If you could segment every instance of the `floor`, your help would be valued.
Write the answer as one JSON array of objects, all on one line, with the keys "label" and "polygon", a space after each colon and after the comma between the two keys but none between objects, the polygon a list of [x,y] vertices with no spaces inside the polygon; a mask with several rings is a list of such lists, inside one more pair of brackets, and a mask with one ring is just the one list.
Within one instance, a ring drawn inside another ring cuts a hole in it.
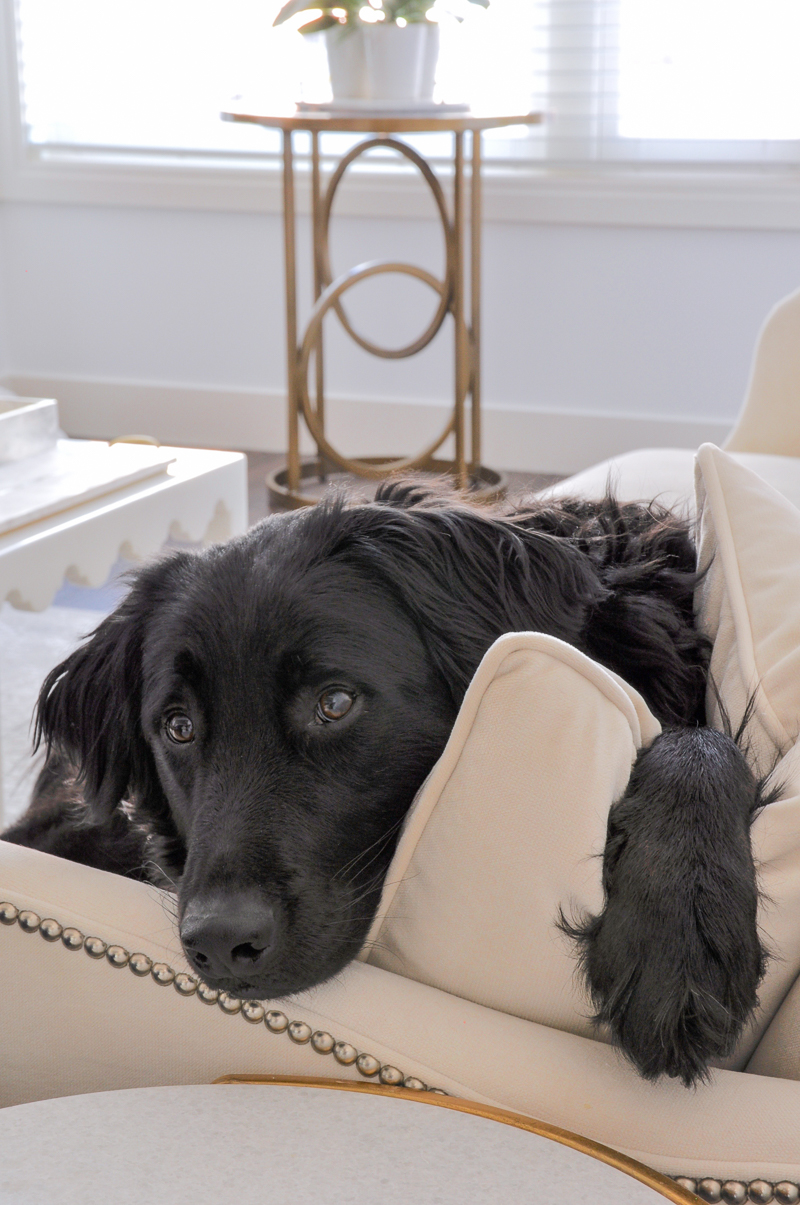
[{"label": "floor", "polygon": [[[247,452],[248,462],[249,497],[249,521],[251,525],[265,517],[268,512],[267,495],[265,480],[267,474],[285,464],[285,456],[281,454],[254,452]],[[507,472],[509,482],[508,491],[509,495],[519,494],[541,490],[561,479],[558,475],[537,474],[513,472]]]}]

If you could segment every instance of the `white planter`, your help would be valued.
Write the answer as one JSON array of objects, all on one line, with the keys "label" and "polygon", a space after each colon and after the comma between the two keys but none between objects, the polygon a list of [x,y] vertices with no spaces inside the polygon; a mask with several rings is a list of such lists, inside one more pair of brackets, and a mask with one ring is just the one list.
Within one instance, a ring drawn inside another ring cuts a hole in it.
[{"label": "white planter", "polygon": [[401,27],[394,24],[377,23],[353,29],[342,27],[329,29],[325,34],[333,96],[336,101],[350,99],[407,102],[430,101],[433,96],[439,49],[439,29],[437,24],[426,21]]},{"label": "white planter", "polygon": [[325,43],[327,52],[333,100],[368,99],[365,43],[362,29],[343,26],[331,28],[325,31]]}]

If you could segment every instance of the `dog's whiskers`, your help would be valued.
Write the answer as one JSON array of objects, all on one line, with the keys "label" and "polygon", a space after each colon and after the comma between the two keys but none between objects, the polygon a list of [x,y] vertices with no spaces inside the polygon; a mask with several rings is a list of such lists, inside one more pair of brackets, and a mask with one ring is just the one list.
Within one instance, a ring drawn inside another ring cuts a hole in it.
[{"label": "dog's whiskers", "polygon": [[367,863],[359,869],[354,877],[364,872],[374,861],[375,857],[379,856],[385,844],[394,834],[403,822],[405,817],[401,816],[380,836],[368,846],[357,854],[334,874],[334,880],[344,877],[357,865],[359,861],[372,851],[377,850]]}]

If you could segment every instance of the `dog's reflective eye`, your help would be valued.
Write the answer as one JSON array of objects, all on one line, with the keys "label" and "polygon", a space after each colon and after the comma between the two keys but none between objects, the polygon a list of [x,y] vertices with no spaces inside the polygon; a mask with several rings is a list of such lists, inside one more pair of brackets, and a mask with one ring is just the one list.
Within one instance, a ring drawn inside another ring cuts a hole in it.
[{"label": "dog's reflective eye", "polygon": [[327,723],[341,719],[351,710],[356,697],[349,692],[339,688],[334,688],[323,693],[318,700],[316,708],[316,715],[318,722]]},{"label": "dog's reflective eye", "polygon": [[166,733],[170,740],[176,743],[186,743],[191,742],[194,738],[194,727],[191,719],[186,714],[173,714],[166,722],[165,729]]}]

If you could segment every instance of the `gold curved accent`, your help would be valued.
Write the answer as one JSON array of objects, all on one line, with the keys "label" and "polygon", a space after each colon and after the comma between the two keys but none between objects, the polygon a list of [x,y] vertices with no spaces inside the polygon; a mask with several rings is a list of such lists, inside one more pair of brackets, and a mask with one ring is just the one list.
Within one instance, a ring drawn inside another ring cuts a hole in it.
[{"label": "gold curved accent", "polygon": [[534,1118],[509,1110],[477,1103],[466,1099],[417,1090],[355,1081],[297,1076],[228,1074],[214,1079],[213,1084],[245,1084],[279,1086],[302,1086],[388,1096],[448,1109],[496,1121],[549,1139],[576,1150],[629,1175],[678,1205],[698,1205],[699,1197],[677,1184],[667,1176],[628,1156],[594,1140]]},{"label": "gold curved accent", "polygon": [[367,263],[351,270],[328,286],[317,300],[308,323],[299,355],[296,380],[299,399],[304,418],[322,456],[349,472],[377,481],[390,473],[422,467],[441,446],[454,428],[455,414],[451,415],[441,434],[418,455],[376,463],[369,460],[343,457],[328,441],[318,417],[311,404],[308,385],[308,371],[311,354],[318,345],[322,321],[326,312],[335,306],[339,298],[346,290],[368,277],[394,272],[410,275],[421,280],[434,290],[443,293],[446,285],[424,269],[411,265],[386,261]]},{"label": "gold curved accent", "polygon": [[125,443],[128,444],[137,444],[158,447],[162,446],[159,440],[151,436],[142,434],[131,434],[129,435],[119,436],[114,438],[109,441],[109,446]]},{"label": "gold curved accent", "polygon": [[364,350],[378,357],[389,359],[407,358],[424,349],[433,339],[441,328],[447,313],[452,308],[455,250],[453,227],[448,214],[447,204],[441,184],[427,162],[411,147],[397,139],[383,136],[365,140],[355,146],[341,159],[328,183],[320,214],[320,262],[323,286],[327,288],[333,283],[329,246],[329,229],[333,202],[336,191],[348,167],[358,158],[369,150],[379,146],[392,148],[415,165],[431,189],[441,220],[445,245],[445,274],[440,303],[429,325],[419,338],[404,348],[396,349],[384,349],[362,336],[354,329],[338,297],[332,305],[345,330]]},{"label": "gold curved accent", "polygon": [[[267,475],[265,481],[270,507],[281,510],[315,505],[320,499],[319,495],[314,496],[303,492],[305,482],[311,480],[318,484],[324,484],[327,477],[320,477],[319,459],[303,459],[299,463],[299,488],[293,491],[288,485],[288,467],[278,468]],[[483,466],[477,466],[472,475],[469,488],[469,499],[481,505],[496,501],[505,494],[507,484],[506,475]],[[432,458],[419,467],[424,472],[452,479],[453,466],[451,461]],[[384,456],[366,457],[361,463],[380,465],[387,463],[389,459]],[[327,461],[323,461],[326,474],[333,468]]]}]

